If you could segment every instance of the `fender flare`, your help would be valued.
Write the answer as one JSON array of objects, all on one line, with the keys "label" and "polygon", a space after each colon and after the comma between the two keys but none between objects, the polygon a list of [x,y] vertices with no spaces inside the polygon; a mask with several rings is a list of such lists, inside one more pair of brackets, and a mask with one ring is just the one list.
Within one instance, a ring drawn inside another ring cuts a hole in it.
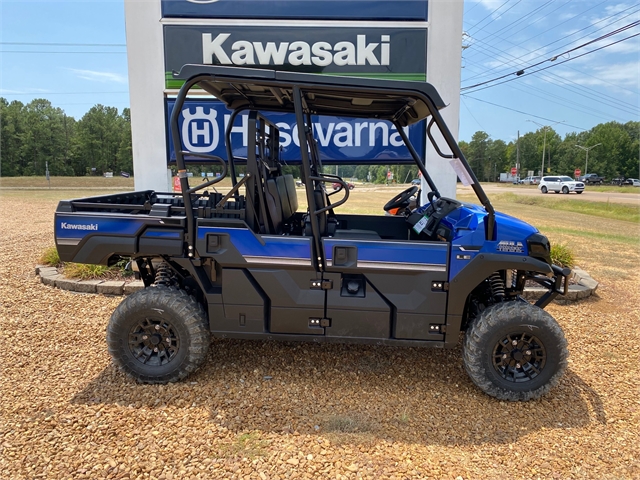
[{"label": "fender flare", "polygon": [[457,344],[465,305],[469,294],[483,281],[496,271],[503,270],[525,270],[545,274],[553,274],[553,268],[547,263],[529,256],[519,256],[507,254],[480,253],[455,276],[450,280],[447,308],[447,321],[445,347],[452,348]]}]

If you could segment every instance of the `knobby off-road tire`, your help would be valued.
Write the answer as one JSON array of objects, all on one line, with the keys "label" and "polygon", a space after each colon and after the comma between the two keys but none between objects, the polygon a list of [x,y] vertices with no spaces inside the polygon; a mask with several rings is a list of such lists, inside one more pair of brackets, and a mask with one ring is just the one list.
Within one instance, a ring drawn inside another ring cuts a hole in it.
[{"label": "knobby off-road tire", "polygon": [[196,370],[206,359],[210,340],[206,315],[201,305],[183,290],[161,286],[152,286],[134,293],[123,300],[114,312],[107,327],[107,337],[108,349],[115,364],[139,382],[150,383],[166,383],[181,380]]},{"label": "knobby off-road tire", "polygon": [[491,306],[484,311],[474,320],[466,333],[463,345],[463,360],[465,368],[473,383],[486,393],[501,400],[522,401],[540,398],[558,383],[566,369],[568,356],[567,343],[561,328],[552,316],[538,307],[524,302],[512,301]]}]

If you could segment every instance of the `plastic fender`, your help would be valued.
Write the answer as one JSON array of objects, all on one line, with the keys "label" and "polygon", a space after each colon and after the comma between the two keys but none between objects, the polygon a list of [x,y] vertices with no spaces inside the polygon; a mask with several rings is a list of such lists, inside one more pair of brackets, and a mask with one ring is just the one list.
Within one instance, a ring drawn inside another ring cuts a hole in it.
[{"label": "plastic fender", "polygon": [[463,313],[467,298],[474,288],[487,278],[491,273],[501,270],[526,270],[546,274],[553,274],[552,267],[546,263],[528,256],[517,256],[510,254],[497,254],[480,252],[456,275],[450,280],[447,308],[447,322],[445,344],[445,348],[453,348],[457,344]]}]

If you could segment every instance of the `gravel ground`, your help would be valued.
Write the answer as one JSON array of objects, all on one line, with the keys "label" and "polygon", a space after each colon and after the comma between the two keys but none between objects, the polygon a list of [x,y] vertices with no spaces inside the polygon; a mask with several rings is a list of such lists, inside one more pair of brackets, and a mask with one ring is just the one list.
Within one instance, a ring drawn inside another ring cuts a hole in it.
[{"label": "gravel ground", "polygon": [[548,309],[565,329],[571,353],[569,370],[559,386],[543,399],[526,403],[506,403],[487,397],[473,386],[463,370],[459,349],[446,351],[356,346],[264,343],[243,341],[214,341],[207,364],[185,382],[164,386],[137,385],[112,366],[105,344],[105,326],[120,299],[60,291],[38,283],[33,272],[40,253],[52,243],[54,200],[5,195],[1,199],[0,328],[2,371],[0,414],[0,479],[112,478],[151,479],[212,478],[290,479],[317,478],[390,478],[479,479],[483,478],[564,479],[570,478],[623,479],[640,478],[639,405],[638,395],[639,293],[637,273],[631,267],[640,263],[638,248],[626,245],[625,275],[609,275],[610,267],[599,262],[616,243],[588,240],[595,256],[582,266],[602,282],[596,297],[569,306],[552,305]]}]

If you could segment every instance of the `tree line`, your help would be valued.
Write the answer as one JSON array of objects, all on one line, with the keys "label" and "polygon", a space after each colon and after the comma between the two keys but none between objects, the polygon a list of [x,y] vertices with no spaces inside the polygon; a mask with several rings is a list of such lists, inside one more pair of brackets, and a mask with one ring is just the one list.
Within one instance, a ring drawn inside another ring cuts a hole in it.
[{"label": "tree line", "polygon": [[[133,172],[131,140],[130,111],[127,107],[120,114],[117,108],[96,104],[79,121],[67,115],[62,109],[53,107],[47,99],[35,99],[27,104],[17,101],[9,102],[0,96],[0,176],[19,176],[44,175],[47,162],[51,175],[68,176],[101,175],[105,172]],[[485,131],[477,131],[469,142],[461,141],[460,147],[480,181],[498,181],[500,172],[508,172],[516,166],[519,158],[521,178],[531,171],[537,175],[540,170],[544,148],[544,174],[571,175],[579,168],[584,174],[585,162],[585,151],[575,146],[589,147],[600,144],[589,151],[588,172],[595,173],[610,179],[619,176],[639,178],[640,144],[640,122],[631,121],[624,124],[613,122],[599,124],[587,131],[569,133],[563,138],[549,126],[525,134],[517,141],[494,140]],[[419,174],[415,165],[368,166],[341,165],[338,170],[339,176],[385,184],[389,170],[393,173],[393,180],[399,183],[408,182]],[[192,167],[194,173],[217,171],[215,167]],[[335,167],[326,167],[327,173],[335,173]]]},{"label": "tree line", "polygon": [[27,104],[17,101],[9,102],[0,96],[0,176],[20,176],[45,175],[47,163],[50,175],[67,176],[101,175],[106,172],[114,172],[117,176],[123,171],[132,174],[133,164],[131,143],[130,110],[126,107],[120,114],[117,108],[100,105],[95,105],[79,120],[66,115],[62,109],[53,106],[48,99],[35,99]]},{"label": "tree line", "polygon": [[600,144],[588,151],[588,173],[596,173],[608,179],[619,177],[632,178],[640,178],[640,122],[631,121],[624,124],[616,122],[601,123],[589,130],[578,133],[569,133],[563,138],[551,128],[545,126],[534,132],[528,132],[516,140],[507,143],[502,140],[493,140],[485,131],[477,131],[469,142],[461,141],[460,147],[480,181],[498,181],[500,172],[510,172],[511,168],[516,167],[519,153],[520,168],[519,173],[521,177],[526,176],[528,171],[533,171],[536,176],[541,168],[544,148],[544,174],[565,175],[572,176],[577,168],[585,174],[586,152],[575,145],[587,148]]}]

